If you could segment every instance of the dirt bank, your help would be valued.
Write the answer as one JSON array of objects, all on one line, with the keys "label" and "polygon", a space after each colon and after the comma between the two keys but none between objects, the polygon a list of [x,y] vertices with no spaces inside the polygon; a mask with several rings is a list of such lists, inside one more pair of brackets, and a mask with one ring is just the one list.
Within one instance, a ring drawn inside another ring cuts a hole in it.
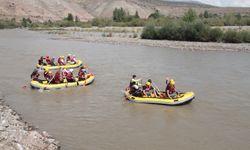
[{"label": "dirt bank", "polygon": [[34,127],[23,121],[20,115],[9,107],[9,106],[4,103],[3,96],[0,91],[0,149],[5,150],[56,150],[60,149],[59,142],[49,135],[46,131],[40,132],[34,129]]}]

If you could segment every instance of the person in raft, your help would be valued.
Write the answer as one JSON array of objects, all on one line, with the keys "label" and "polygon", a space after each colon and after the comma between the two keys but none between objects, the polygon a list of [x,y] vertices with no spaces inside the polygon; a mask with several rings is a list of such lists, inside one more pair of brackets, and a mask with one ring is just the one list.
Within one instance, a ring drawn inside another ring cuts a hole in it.
[{"label": "person in raft", "polygon": [[71,59],[71,64],[76,64],[77,63],[76,56],[74,54]]},{"label": "person in raft", "polygon": [[51,66],[56,66],[55,57],[52,57],[51,60]]},{"label": "person in raft", "polygon": [[62,71],[61,70],[63,69],[59,68],[55,74],[54,78],[53,79],[52,83],[57,84],[63,83],[62,82]]},{"label": "person in raft", "polygon": [[133,75],[131,80],[130,81],[129,87],[132,87],[134,81],[135,83],[135,84],[139,86],[140,88],[141,84],[140,83],[142,79],[136,79],[136,75]]},{"label": "person in raft", "polygon": [[69,64],[76,64],[77,63],[76,56],[74,54],[73,56],[70,54],[69,53],[66,59],[66,62]]},{"label": "person in raft", "polygon": [[166,87],[165,91],[167,99],[168,98],[175,98],[178,94],[178,93],[175,88],[175,82],[172,78],[171,80],[167,79],[166,82]]},{"label": "person in raft", "polygon": [[35,81],[39,81],[39,77],[40,75],[38,71],[39,70],[35,68],[32,73],[31,75],[31,79]]},{"label": "person in raft", "polygon": [[136,82],[133,81],[131,84],[130,88],[129,93],[134,96],[141,97],[143,96],[143,93],[141,89],[136,83]]},{"label": "person in raft", "polygon": [[156,94],[154,89],[152,85],[148,80],[143,87],[143,92],[144,96],[149,97],[156,97]]},{"label": "person in raft", "polygon": [[84,66],[81,66],[79,70],[78,75],[79,80],[85,80],[87,78],[88,70],[87,72],[87,67],[83,65]]},{"label": "person in raft", "polygon": [[66,78],[67,82],[75,82],[75,80],[73,74],[73,69],[67,70],[68,69],[63,69],[62,73],[65,80]]},{"label": "person in raft", "polygon": [[45,58],[45,60],[47,65],[51,65],[51,58],[47,55]]},{"label": "person in raft", "polygon": [[44,63],[44,57],[42,55],[38,61],[38,64],[41,65],[46,65],[46,63]]},{"label": "person in raft", "polygon": [[68,54],[66,58],[66,62],[70,64],[71,62],[71,58],[72,58],[71,54]]},{"label": "person in raft", "polygon": [[44,76],[45,80],[46,80],[50,83],[52,81],[53,77],[52,71],[50,71],[47,69],[45,69],[44,74]]},{"label": "person in raft", "polygon": [[62,66],[66,64],[64,58],[64,56],[59,56],[58,61],[58,65]]}]

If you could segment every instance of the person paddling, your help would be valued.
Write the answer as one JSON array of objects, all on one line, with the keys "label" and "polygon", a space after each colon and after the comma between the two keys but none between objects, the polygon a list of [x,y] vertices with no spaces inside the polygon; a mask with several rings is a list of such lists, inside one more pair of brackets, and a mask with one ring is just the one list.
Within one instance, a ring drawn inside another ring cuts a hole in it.
[{"label": "person paddling", "polygon": [[134,81],[136,85],[141,86],[140,82],[141,82],[142,79],[136,79],[136,75],[133,75],[131,81],[130,79],[130,83],[129,87],[131,87],[133,84]]},{"label": "person paddling", "polygon": [[155,91],[150,82],[147,81],[143,87],[143,94],[147,97],[155,97],[156,95]]},{"label": "person paddling", "polygon": [[71,62],[71,58],[72,58],[71,54],[68,54],[66,58],[66,62],[70,64]]},{"label": "person paddling", "polygon": [[47,68],[46,70],[45,68],[44,75],[45,80],[46,80],[50,83],[53,78],[53,75],[51,70],[50,72]]},{"label": "person paddling", "polygon": [[54,78],[52,82],[56,84],[60,84],[62,80],[61,72],[61,68],[59,68],[55,74]]},{"label": "person paddling", "polygon": [[87,73],[88,75],[87,68],[87,67],[83,65],[84,66],[81,66],[79,70],[78,75],[79,80],[85,80],[86,78]]},{"label": "person paddling", "polygon": [[65,63],[64,56],[59,56],[58,61],[58,65],[62,66],[66,64]]},{"label": "person paddling", "polygon": [[76,64],[77,62],[76,57],[77,56],[73,55],[70,60],[71,64]]},{"label": "person paddling", "polygon": [[38,64],[41,65],[46,65],[46,63],[44,63],[44,57],[42,55],[38,61]]},{"label": "person paddling", "polygon": [[141,89],[138,85],[137,86],[135,82],[130,83],[132,84],[130,88],[129,93],[134,96],[141,97],[143,96],[143,94]]},{"label": "person paddling", "polygon": [[31,75],[31,79],[35,81],[38,81],[39,79],[40,73],[39,75],[38,69],[34,69],[34,70]]},{"label": "person paddling", "polygon": [[166,97],[171,98],[172,98],[176,97],[178,93],[177,92],[175,88],[175,82],[172,78],[170,81],[166,80],[166,85],[167,83],[165,93],[166,93]]},{"label": "person paddling", "polygon": [[66,77],[67,82],[75,82],[75,80],[73,76],[73,69],[68,70],[64,69],[63,71],[63,75],[65,79]]},{"label": "person paddling", "polygon": [[47,55],[45,58],[47,65],[51,65],[51,60],[49,56]]}]

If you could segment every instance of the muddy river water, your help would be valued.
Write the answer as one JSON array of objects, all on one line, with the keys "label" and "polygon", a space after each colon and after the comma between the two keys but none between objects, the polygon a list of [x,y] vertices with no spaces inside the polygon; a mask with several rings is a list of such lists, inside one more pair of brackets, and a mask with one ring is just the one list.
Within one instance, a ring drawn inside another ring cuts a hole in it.
[{"label": "muddy river water", "polygon": [[[62,150],[182,150],[192,150],[196,149],[209,150],[214,149],[227,150],[232,149],[249,150],[250,146],[250,53],[239,52],[186,51],[175,49],[146,47],[142,46],[101,44],[69,40],[52,40],[53,35],[17,29],[18,30],[0,30],[0,89],[9,105],[23,116],[24,120],[38,126],[42,130],[46,130],[62,143]],[[95,73],[96,77],[95,83],[87,87],[79,87],[40,92],[29,88],[30,74],[41,55],[59,56],[69,54],[75,54],[89,66],[89,70]],[[124,99],[122,92],[127,85],[133,73],[145,79],[151,78],[161,89],[165,88],[165,77],[170,76],[176,79],[177,88],[184,91],[195,91],[196,98],[191,104],[175,107],[160,105],[141,104],[129,102]]]}]

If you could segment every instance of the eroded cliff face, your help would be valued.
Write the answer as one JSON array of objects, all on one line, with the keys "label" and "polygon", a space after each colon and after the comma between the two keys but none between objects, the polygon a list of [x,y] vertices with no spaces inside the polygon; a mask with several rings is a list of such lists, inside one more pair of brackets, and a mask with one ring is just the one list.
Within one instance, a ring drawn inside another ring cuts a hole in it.
[{"label": "eroded cliff face", "polygon": [[16,18],[16,20],[19,20],[23,18],[23,17],[28,18],[32,20],[39,21],[56,20],[60,20],[67,16],[68,13],[72,13],[72,14],[77,16],[83,21],[92,20],[93,16],[89,14],[86,10],[81,7],[76,3],[65,0],[0,0],[0,17],[3,18]]},{"label": "eroded cliff face", "polygon": [[15,18],[18,20],[22,19],[23,17],[38,21],[56,20],[60,20],[65,17],[66,17],[68,13],[72,13],[74,16],[78,16],[81,21],[87,21],[92,19],[95,17],[112,17],[112,13],[114,9],[122,7],[131,14],[135,14],[137,10],[141,18],[146,18],[153,12],[157,9],[164,15],[177,16],[181,16],[191,7],[197,11],[198,13],[207,10],[212,13],[222,14],[227,13],[235,13],[250,14],[250,8],[227,8],[215,7],[203,4],[174,2],[165,2],[158,0],[52,0],[0,0],[0,18]]}]

